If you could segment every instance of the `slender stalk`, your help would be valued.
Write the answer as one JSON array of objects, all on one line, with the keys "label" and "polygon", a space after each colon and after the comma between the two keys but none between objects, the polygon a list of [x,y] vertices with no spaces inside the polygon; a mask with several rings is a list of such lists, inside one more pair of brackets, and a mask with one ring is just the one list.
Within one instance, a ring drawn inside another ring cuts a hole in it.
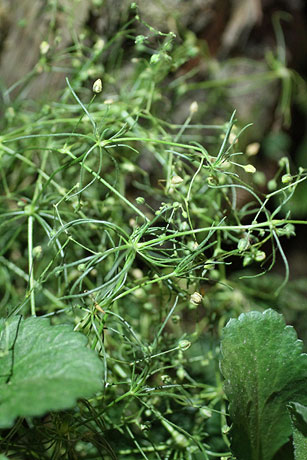
[{"label": "slender stalk", "polygon": [[34,285],[35,287],[34,271],[34,267],[33,246],[33,222],[34,218],[31,214],[28,218],[28,256],[29,278],[29,288],[30,296],[31,314],[32,316],[36,316],[35,300]]}]

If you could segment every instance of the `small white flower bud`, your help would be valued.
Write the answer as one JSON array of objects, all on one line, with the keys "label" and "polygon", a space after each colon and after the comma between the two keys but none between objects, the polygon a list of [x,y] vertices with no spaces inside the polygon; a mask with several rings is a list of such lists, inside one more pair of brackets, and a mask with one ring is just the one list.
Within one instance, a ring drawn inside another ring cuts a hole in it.
[{"label": "small white flower bud", "polygon": [[246,147],[246,155],[248,156],[252,156],[256,155],[259,151],[260,147],[260,143],[259,142],[255,142],[250,144]]},{"label": "small white flower bud", "polygon": [[198,110],[198,105],[197,101],[193,101],[190,106],[190,114],[193,114],[197,112]]},{"label": "small white flower bud", "polygon": [[180,176],[176,175],[172,177],[171,182],[172,185],[178,185],[183,182],[183,180]]},{"label": "small white flower bud", "polygon": [[249,164],[244,166],[243,165],[244,170],[248,173],[251,173],[252,174],[256,172],[256,168],[253,165]]},{"label": "small white flower bud", "polygon": [[231,132],[228,139],[230,144],[236,144],[238,141],[237,134],[235,132]]},{"label": "small white flower bud", "polygon": [[42,248],[40,245],[33,248],[33,257],[39,259],[41,257],[42,253]]},{"label": "small white flower bud", "polygon": [[257,251],[254,257],[255,261],[260,262],[264,260],[265,260],[266,256],[266,253],[263,251],[259,251],[261,250]]},{"label": "small white flower bud", "polygon": [[46,55],[48,52],[50,48],[50,46],[48,42],[44,41],[42,41],[40,45],[40,51],[41,55]]},{"label": "small white flower bud", "polygon": [[144,274],[143,275],[143,271],[138,268],[134,268],[136,269],[133,269],[131,273],[132,273],[132,274],[135,279],[139,279],[143,278]]},{"label": "small white flower bud", "polygon": [[190,302],[195,305],[199,305],[201,302],[203,297],[202,296],[199,292],[195,292],[191,295],[190,300]]},{"label": "small white flower bud", "polygon": [[94,83],[92,88],[94,93],[99,94],[102,90],[102,83],[101,79],[97,79]]},{"label": "small white flower bud", "polygon": [[95,44],[94,46],[95,50],[100,51],[104,48],[105,42],[103,39],[99,38]]}]

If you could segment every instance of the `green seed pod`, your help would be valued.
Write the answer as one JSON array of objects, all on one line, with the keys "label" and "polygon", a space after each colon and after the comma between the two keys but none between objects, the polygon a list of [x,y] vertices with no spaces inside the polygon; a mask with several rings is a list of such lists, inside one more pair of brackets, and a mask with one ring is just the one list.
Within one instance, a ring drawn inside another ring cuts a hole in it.
[{"label": "green seed pod", "polygon": [[273,191],[277,189],[277,183],[275,179],[271,179],[268,183],[268,189],[269,191]]},{"label": "green seed pod", "polygon": [[86,269],[86,264],[82,263],[80,264],[79,264],[77,268],[78,270],[79,271],[84,272]]},{"label": "green seed pod", "polygon": [[281,228],[277,228],[276,231],[278,236],[287,236],[288,238],[292,236],[295,236],[295,227],[294,225],[289,223],[290,224],[286,224],[285,226]]},{"label": "green seed pod", "polygon": [[178,348],[179,346],[180,350],[185,351],[189,348],[190,348],[191,344],[191,342],[187,340],[181,340],[178,345]]},{"label": "green seed pod", "polygon": [[263,251],[257,251],[254,257],[254,259],[256,262],[260,262],[264,260],[265,260],[266,256],[266,253]]},{"label": "green seed pod", "polygon": [[241,238],[238,242],[238,243],[237,247],[240,252],[242,252],[249,248],[250,244],[249,240],[246,236],[245,238]]},{"label": "green seed pod", "polygon": [[249,254],[248,254],[244,256],[243,261],[243,267],[245,267],[249,265],[251,262],[252,264],[253,259],[251,255]]},{"label": "green seed pod", "polygon": [[283,184],[288,184],[292,182],[292,176],[290,174],[286,174],[282,176],[281,180]]}]

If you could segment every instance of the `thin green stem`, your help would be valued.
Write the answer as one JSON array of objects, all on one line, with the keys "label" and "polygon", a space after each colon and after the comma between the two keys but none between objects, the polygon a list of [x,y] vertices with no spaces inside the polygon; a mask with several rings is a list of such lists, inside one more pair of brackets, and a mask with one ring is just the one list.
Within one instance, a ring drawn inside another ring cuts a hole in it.
[{"label": "thin green stem", "polygon": [[[106,181],[90,167],[86,164],[84,162],[81,166],[91,174],[114,194],[129,207],[146,221],[148,222],[149,220],[147,216],[140,210],[135,206],[123,195],[110,184]],[[77,160],[78,158],[72,152],[68,151],[67,153],[72,159]]]},{"label": "thin green stem", "polygon": [[198,233],[208,232],[213,230],[217,230],[224,231],[222,230],[235,231],[242,232],[243,230],[258,229],[268,227],[270,228],[288,223],[288,220],[271,220],[273,221],[259,223],[236,226],[231,225],[219,226],[213,226],[196,229],[178,232],[168,235],[157,238],[141,243],[137,243],[137,250],[140,250],[149,246],[159,243],[165,242],[165,241],[184,236],[192,235]]},{"label": "thin green stem", "polygon": [[35,298],[34,287],[35,285],[34,272],[34,268],[33,245],[33,224],[34,218],[31,214],[28,218],[28,258],[29,280],[29,289],[30,295],[31,315],[36,317]]}]

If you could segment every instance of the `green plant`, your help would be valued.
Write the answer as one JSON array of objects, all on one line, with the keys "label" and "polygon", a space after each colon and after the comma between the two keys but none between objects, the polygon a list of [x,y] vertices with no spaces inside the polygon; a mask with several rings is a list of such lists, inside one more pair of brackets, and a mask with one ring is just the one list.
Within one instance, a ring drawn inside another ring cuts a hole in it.
[{"label": "green plant", "polygon": [[[305,408],[300,404],[306,404],[307,400],[306,382],[307,378],[307,354],[302,353],[302,342],[297,339],[296,334],[293,328],[285,325],[282,316],[272,310],[267,310],[262,313],[255,311],[240,315],[237,320],[231,319],[224,329],[224,335],[222,341],[221,368],[225,381],[225,391],[230,403],[229,409],[230,417],[233,423],[231,431],[232,449],[238,460],[270,460],[274,458],[280,458],[281,453],[273,457],[288,440],[294,428],[297,459],[303,458],[299,452],[300,443],[304,443],[304,420]],[[293,417],[293,428],[291,424],[288,409],[289,403]]]},{"label": "green plant", "polygon": [[[35,79],[35,72],[13,86],[21,91],[14,101],[9,100],[12,88],[7,89],[0,147],[1,180],[4,193],[0,198],[0,216],[1,348],[7,361],[0,362],[4,388],[8,391],[8,376],[16,381],[16,388],[1,401],[11,409],[15,391],[25,392],[17,371],[28,327],[33,327],[29,344],[42,332],[56,338],[63,330],[62,353],[48,359],[55,372],[71,354],[71,381],[87,374],[88,382],[72,386],[67,394],[61,393],[65,381],[35,381],[40,391],[46,391],[42,406],[25,408],[21,401],[2,425],[7,427],[19,416],[12,428],[1,431],[0,448],[8,458],[25,459],[95,458],[114,459],[210,459],[231,456],[226,427],[227,409],[218,365],[220,334],[227,320],[254,306],[247,287],[259,279],[275,280],[271,272],[276,262],[283,261],[284,277],[270,282],[266,292],[270,299],[281,293],[289,277],[289,265],[282,245],[295,233],[294,225],[305,222],[294,220],[283,211],[306,176],[304,169],[293,173],[286,157],[280,161],[275,190],[258,191],[259,175],[240,142],[246,126],[239,127],[234,113],[223,111],[223,120],[214,117],[209,125],[194,121],[204,108],[193,101],[183,106],[184,120],[178,123],[172,115],[180,96],[186,92],[185,77],[173,80],[174,72],[199,51],[190,35],[180,45],[172,33],[164,34],[144,24],[147,33],[135,35],[133,19],[105,44],[96,36],[93,47],[84,39],[66,52],[72,67],[64,91],[43,103],[23,100],[24,83]],[[51,51],[40,58],[51,72],[59,57]],[[234,264],[244,271],[237,278],[233,272]],[[87,337],[90,350],[86,350],[80,332]],[[43,370],[47,359],[37,356]],[[134,46],[121,53],[127,41]],[[270,303],[265,296],[261,308]],[[88,375],[87,363],[94,373]],[[35,396],[32,385],[29,398]],[[25,356],[34,363],[30,352]],[[71,353],[71,342],[77,345]],[[53,351],[47,346],[47,356]]]},{"label": "green plant", "polygon": [[15,316],[6,321],[2,319],[0,324],[1,354],[0,369],[1,381],[0,385],[1,395],[0,428],[6,428],[11,427],[17,416],[25,416],[44,415],[47,411],[64,409],[75,406],[77,398],[86,398],[101,390],[102,386],[102,363],[92,352],[84,347],[85,337],[80,334],[72,332],[70,327],[59,325],[51,327],[47,319],[37,318],[30,318],[23,320],[21,316]]}]

